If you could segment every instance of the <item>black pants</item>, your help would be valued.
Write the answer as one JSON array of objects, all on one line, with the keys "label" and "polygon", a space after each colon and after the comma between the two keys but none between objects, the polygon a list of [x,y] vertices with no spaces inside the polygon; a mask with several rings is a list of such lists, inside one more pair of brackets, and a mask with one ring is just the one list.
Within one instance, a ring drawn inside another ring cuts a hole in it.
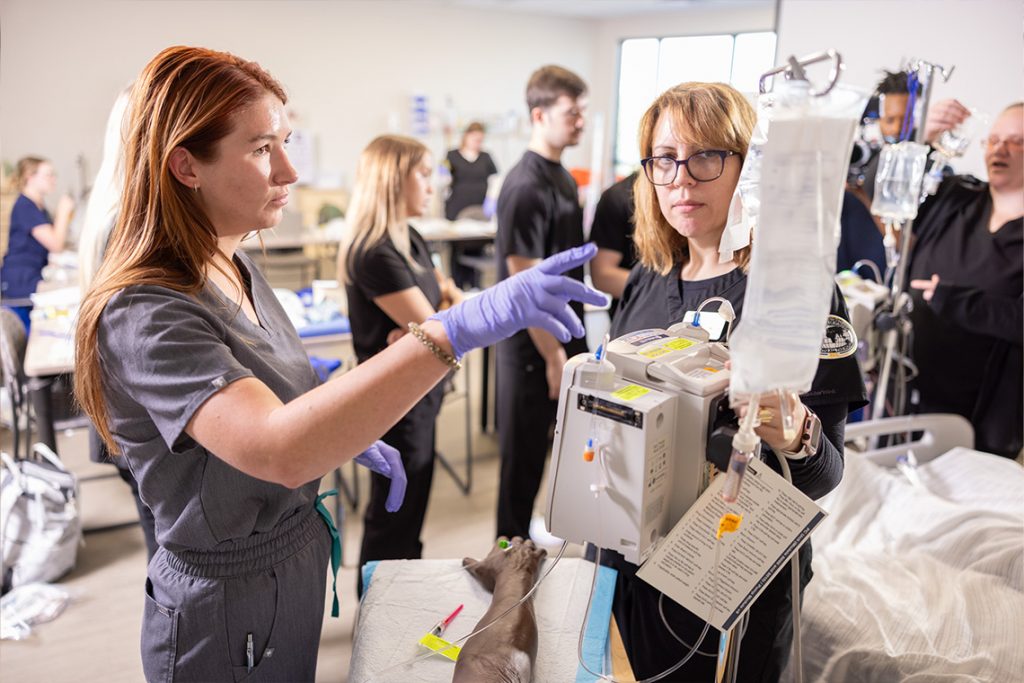
[{"label": "black pants", "polygon": [[[422,544],[420,537],[428,504],[436,456],[435,447],[436,420],[443,395],[443,385],[438,385],[389,431],[381,440],[400,451],[408,482],[403,504],[399,510],[392,513],[384,508],[390,485],[390,479],[372,472],[370,496],[364,517],[364,532],[360,551],[359,568],[369,561],[397,559],[419,559],[422,555]],[[362,594],[362,570],[357,573],[357,593]]]},{"label": "black pants", "polygon": [[528,537],[533,507],[542,480],[545,462],[551,444],[550,433],[557,413],[557,402],[548,398],[548,386],[543,362],[522,366],[503,358],[499,351],[497,366],[497,397],[496,414],[501,462],[497,511],[497,535]]},{"label": "black pants", "polygon": [[[637,566],[626,561],[620,554],[605,550],[601,556],[601,563],[618,571],[613,607],[613,612],[635,676],[639,679],[655,675],[671,667],[687,653],[689,648],[679,643],[667,630],[661,620],[658,607],[660,592],[635,576]],[[791,566],[788,562],[753,604],[748,614],[748,624],[741,643],[737,681],[769,683],[778,681],[789,660],[793,636],[791,589]],[[692,645],[705,626],[702,620],[666,597],[663,602],[666,619],[678,636]],[[698,653],[677,671],[662,680],[674,683],[691,682],[711,682],[715,680],[716,656],[705,656]],[[811,579],[811,547],[809,541],[800,549],[801,601],[804,589]],[[700,652],[717,653],[719,631],[711,627],[700,647]]]}]

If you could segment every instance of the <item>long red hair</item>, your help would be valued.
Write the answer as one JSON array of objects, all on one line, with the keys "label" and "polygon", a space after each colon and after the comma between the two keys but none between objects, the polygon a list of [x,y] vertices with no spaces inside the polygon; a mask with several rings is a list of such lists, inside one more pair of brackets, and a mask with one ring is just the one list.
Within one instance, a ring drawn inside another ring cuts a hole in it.
[{"label": "long red hair", "polygon": [[97,335],[101,316],[111,297],[128,286],[156,285],[196,296],[206,283],[205,271],[217,249],[216,231],[196,200],[193,189],[184,186],[169,171],[171,151],[181,146],[202,162],[216,160],[218,142],[233,130],[235,114],[270,93],[286,103],[284,88],[257,64],[229,54],[202,48],[178,46],[165,49],[146,66],[132,88],[129,109],[131,113],[125,139],[124,180],[118,217],[102,264],[81,304],[75,338],[76,355],[75,396],[112,453],[119,453],[108,426],[108,407],[104,397],[104,379]]}]

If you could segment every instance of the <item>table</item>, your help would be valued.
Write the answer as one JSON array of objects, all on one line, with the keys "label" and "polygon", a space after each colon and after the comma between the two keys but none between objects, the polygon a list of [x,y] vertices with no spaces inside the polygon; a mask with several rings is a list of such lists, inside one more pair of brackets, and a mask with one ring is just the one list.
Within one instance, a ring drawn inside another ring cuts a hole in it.
[{"label": "table", "polygon": [[[442,218],[419,218],[410,221],[430,245],[447,245],[448,249],[442,253],[443,271],[451,274],[456,250],[469,247],[490,245],[495,239],[497,227],[496,221],[481,221],[470,219],[461,219],[452,221]],[[489,413],[491,412],[490,379],[492,371],[493,355],[489,347],[484,347],[483,352],[483,361],[481,373],[481,430],[488,433],[490,426]],[[460,263],[480,271],[483,276],[496,276],[496,265],[493,258],[483,257],[463,256],[458,259]]]},{"label": "table", "polygon": [[[78,287],[70,287],[41,292],[33,297],[35,308],[27,343],[24,361],[28,398],[35,416],[36,427],[38,435],[36,440],[43,443],[56,453],[56,431],[52,395],[53,385],[59,377],[72,374],[74,369],[74,320],[80,295]],[[65,427],[78,427],[87,425],[86,420],[76,420]]]}]

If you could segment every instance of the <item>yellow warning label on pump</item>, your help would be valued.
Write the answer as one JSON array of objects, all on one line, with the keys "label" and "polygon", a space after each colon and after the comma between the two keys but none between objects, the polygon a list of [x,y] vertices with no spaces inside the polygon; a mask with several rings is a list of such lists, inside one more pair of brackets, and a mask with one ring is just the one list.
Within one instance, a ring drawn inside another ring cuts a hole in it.
[{"label": "yellow warning label on pump", "polygon": [[637,354],[648,358],[653,359],[687,348],[697,343],[692,340],[681,338],[676,338],[644,351]]},{"label": "yellow warning label on pump", "polygon": [[625,401],[629,401],[634,400],[643,396],[650,392],[649,389],[636,385],[630,384],[612,393],[615,397]]},{"label": "yellow warning label on pump", "polygon": [[420,639],[419,644],[453,661],[457,661],[461,648],[450,643],[441,638],[429,632]]},{"label": "yellow warning label on pump", "polygon": [[695,344],[693,340],[682,338],[677,338],[663,344],[663,346],[671,350],[683,350]]}]

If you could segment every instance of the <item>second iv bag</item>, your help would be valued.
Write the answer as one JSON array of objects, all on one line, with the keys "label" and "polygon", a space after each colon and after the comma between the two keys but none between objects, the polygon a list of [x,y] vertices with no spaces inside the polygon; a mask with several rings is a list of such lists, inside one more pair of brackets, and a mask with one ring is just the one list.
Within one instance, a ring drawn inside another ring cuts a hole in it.
[{"label": "second iv bag", "polygon": [[871,213],[887,222],[900,222],[910,220],[916,217],[921,197],[921,190],[929,149],[927,145],[907,141],[884,146],[880,154],[871,209]]}]

